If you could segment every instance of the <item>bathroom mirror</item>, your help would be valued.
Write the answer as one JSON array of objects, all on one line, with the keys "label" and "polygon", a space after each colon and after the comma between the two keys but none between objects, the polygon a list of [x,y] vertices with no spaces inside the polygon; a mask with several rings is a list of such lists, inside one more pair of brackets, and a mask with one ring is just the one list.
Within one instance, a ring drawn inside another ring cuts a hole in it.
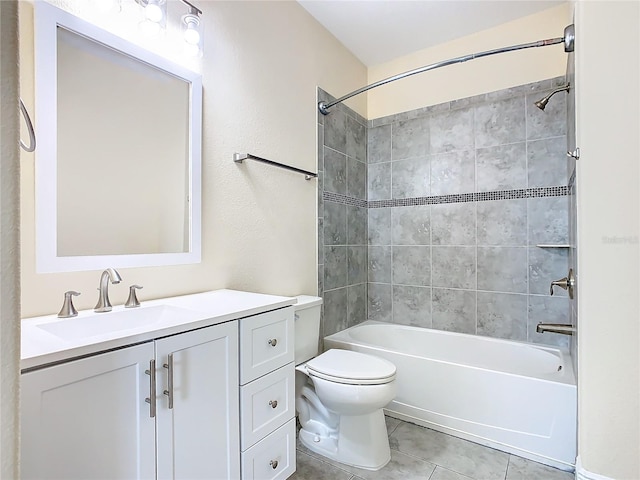
[{"label": "bathroom mirror", "polygon": [[44,2],[37,2],[35,11],[36,113],[39,145],[36,154],[36,247],[38,272],[53,272],[193,263],[200,262],[200,199],[202,83],[199,75]]}]

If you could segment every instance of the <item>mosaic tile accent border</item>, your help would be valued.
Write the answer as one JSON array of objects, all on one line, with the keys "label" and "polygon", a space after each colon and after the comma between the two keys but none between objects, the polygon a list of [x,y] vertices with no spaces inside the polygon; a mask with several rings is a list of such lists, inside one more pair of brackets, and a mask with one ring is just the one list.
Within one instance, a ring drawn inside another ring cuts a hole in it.
[{"label": "mosaic tile accent border", "polygon": [[354,206],[368,208],[370,203],[366,200],[352,197],[345,195],[331,192],[323,191],[323,200],[331,201],[336,203]]},{"label": "mosaic tile accent border", "polygon": [[358,199],[344,195],[328,192],[323,192],[323,200],[331,201],[337,203],[369,208],[388,208],[392,207],[426,205],[454,203],[463,203],[479,201],[485,201],[515,199],[537,198],[546,197],[565,196],[569,195],[569,186],[555,186],[553,187],[540,187],[521,189],[446,195],[369,201]]}]

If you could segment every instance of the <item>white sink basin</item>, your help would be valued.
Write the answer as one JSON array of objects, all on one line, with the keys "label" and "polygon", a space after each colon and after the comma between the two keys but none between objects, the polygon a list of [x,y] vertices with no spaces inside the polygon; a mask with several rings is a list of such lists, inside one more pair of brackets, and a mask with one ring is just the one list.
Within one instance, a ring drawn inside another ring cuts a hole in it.
[{"label": "white sink basin", "polygon": [[76,317],[39,325],[37,327],[60,338],[72,340],[90,337],[101,336],[131,330],[144,329],[172,321],[184,322],[197,320],[203,317],[202,313],[178,307],[162,305],[100,313],[93,313]]}]

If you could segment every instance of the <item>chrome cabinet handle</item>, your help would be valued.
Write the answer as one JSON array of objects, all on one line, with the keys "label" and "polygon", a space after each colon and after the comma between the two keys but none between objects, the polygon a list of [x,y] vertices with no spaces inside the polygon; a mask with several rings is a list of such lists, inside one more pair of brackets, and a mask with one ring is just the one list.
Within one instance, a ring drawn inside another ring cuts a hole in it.
[{"label": "chrome cabinet handle", "polygon": [[276,460],[271,460],[269,464],[274,470],[278,467],[278,461]]},{"label": "chrome cabinet handle", "polygon": [[145,398],[145,402],[150,405],[150,418],[154,418],[156,415],[156,381],[155,366],[156,364],[155,359],[151,359],[149,365],[149,369],[145,370],[145,374],[150,375],[150,397]]},{"label": "chrome cabinet handle", "polygon": [[168,363],[163,364],[163,367],[168,370],[168,389],[163,391],[164,394],[168,396],[168,408],[173,410],[174,395],[173,393],[174,389],[173,384],[174,380],[173,375],[174,370],[173,365],[173,353],[168,354]]},{"label": "chrome cabinet handle", "polygon": [[276,338],[268,340],[268,344],[272,346],[273,347],[275,347],[277,344],[277,339]]},{"label": "chrome cabinet handle", "polygon": [[273,409],[277,408],[278,403],[277,400],[271,400],[270,402],[269,400],[269,404]]}]

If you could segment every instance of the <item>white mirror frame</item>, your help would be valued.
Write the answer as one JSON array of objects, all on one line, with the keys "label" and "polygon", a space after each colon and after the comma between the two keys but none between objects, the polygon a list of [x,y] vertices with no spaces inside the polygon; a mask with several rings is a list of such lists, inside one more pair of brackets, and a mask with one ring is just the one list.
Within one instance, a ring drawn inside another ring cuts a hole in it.
[{"label": "white mirror frame", "polygon": [[[201,259],[201,150],[202,128],[202,82],[200,74],[187,69],[127,41],[47,3],[41,0],[35,4],[36,104],[36,116],[38,131],[38,147],[36,153],[36,269],[38,273],[98,270],[110,267],[141,267],[200,263]],[[57,170],[56,166],[57,138],[57,58],[56,47],[58,26],[77,33],[182,79],[190,83],[190,178],[189,247],[188,252],[120,255],[72,256],[57,257]]]}]

